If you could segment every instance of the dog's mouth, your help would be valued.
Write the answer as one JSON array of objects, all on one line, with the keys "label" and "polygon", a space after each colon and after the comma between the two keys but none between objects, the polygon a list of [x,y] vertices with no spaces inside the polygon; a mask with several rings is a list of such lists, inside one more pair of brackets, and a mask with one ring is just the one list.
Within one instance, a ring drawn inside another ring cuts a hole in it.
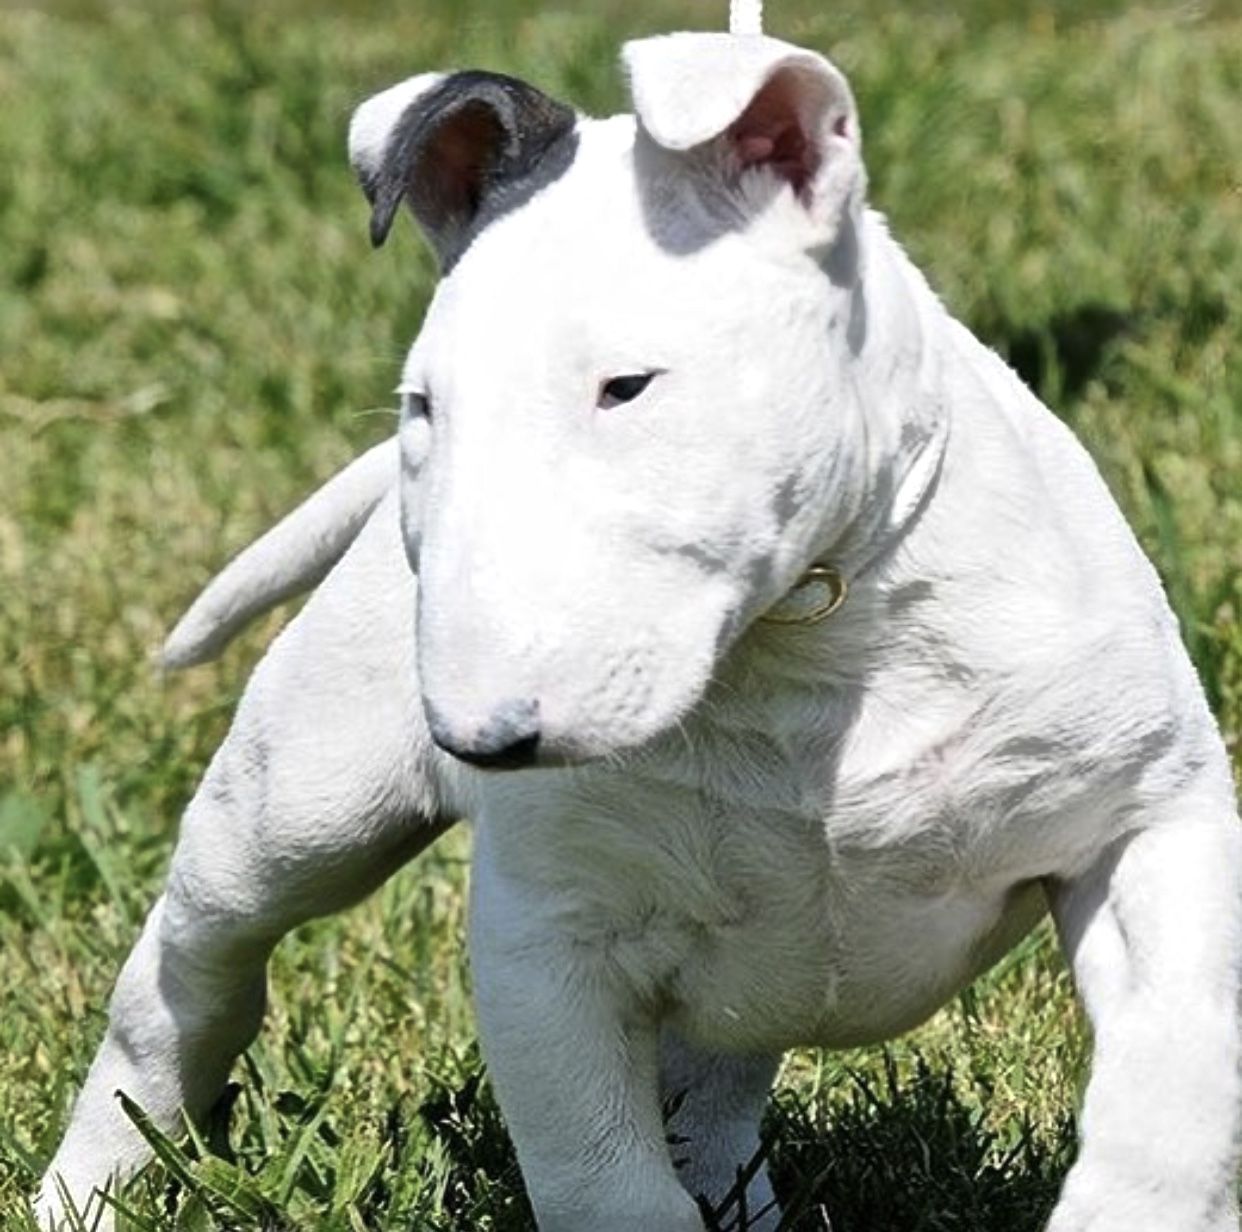
[{"label": "dog's mouth", "polygon": [[566,771],[605,763],[616,768],[664,734],[662,730],[640,742],[612,745],[605,747],[588,747],[578,742],[553,741],[545,738],[541,732],[533,732],[506,743],[462,745],[449,738],[432,736],[433,742],[438,749],[460,763],[489,776],[502,777],[522,771]]}]

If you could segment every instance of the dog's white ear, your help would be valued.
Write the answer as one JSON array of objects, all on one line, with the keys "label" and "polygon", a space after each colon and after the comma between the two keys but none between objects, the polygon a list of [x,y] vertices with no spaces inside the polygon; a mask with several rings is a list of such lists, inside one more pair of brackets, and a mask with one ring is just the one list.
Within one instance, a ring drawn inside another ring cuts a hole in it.
[{"label": "dog's white ear", "polygon": [[511,189],[531,179],[555,147],[567,145],[577,123],[573,110],[520,80],[488,72],[468,71],[415,76],[367,100],[355,111],[349,131],[350,160],[373,209],[369,233],[376,247],[385,241],[400,203],[406,201],[445,267],[449,267],[481,227],[505,208],[501,198],[514,205]]},{"label": "dog's white ear", "polygon": [[844,213],[860,204],[865,185],[857,109],[849,86],[842,73],[820,55],[766,36],[704,33],[681,33],[629,42],[622,51],[634,106],[642,131],[667,152],[685,153],[696,174],[708,173],[738,187],[746,174],[764,170],[789,186],[803,206],[815,243],[831,242],[839,231]]}]

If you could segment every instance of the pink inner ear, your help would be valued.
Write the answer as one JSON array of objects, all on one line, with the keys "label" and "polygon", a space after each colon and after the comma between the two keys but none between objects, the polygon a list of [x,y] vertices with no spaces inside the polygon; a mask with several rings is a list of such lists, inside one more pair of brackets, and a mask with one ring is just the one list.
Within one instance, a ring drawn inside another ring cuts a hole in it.
[{"label": "pink inner ear", "polygon": [[805,196],[819,168],[820,154],[805,127],[800,103],[798,75],[791,71],[783,71],[774,76],[758,93],[742,115],[730,128],[728,134],[740,167],[744,169],[765,165],[791,185],[799,196]]}]

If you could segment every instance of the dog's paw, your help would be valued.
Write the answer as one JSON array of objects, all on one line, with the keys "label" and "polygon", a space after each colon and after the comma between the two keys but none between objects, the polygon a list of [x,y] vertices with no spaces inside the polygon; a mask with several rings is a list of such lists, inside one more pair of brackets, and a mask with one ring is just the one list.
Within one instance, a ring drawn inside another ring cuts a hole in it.
[{"label": "dog's paw", "polygon": [[81,1201],[75,1200],[62,1185],[58,1185],[52,1177],[46,1177],[32,1204],[33,1217],[39,1232],[64,1232],[84,1228],[94,1232],[115,1232],[115,1211],[93,1190]]}]

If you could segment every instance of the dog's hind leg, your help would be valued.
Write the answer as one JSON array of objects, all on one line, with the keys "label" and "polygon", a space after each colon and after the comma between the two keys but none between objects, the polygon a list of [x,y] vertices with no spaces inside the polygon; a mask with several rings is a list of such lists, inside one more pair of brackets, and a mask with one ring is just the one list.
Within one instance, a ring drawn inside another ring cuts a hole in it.
[{"label": "dog's hind leg", "polygon": [[721,1228],[743,1227],[749,1232],[768,1232],[781,1222],[764,1160],[760,1159],[760,1120],[781,1060],[780,1055],[733,1055],[699,1049],[666,1028],[660,1038],[661,1092],[672,1159],[680,1182],[694,1196],[709,1203]]},{"label": "dog's hind leg", "polygon": [[1049,887],[1054,913],[1094,1030],[1094,1063],[1082,1113],[1082,1150],[1049,1225],[1051,1232],[1238,1232],[1235,1191],[1242,1109],[1239,991],[1242,971],[1242,836],[1227,785],[1199,805],[1184,802],[1176,819],[1161,819],[1122,839],[1079,878]]},{"label": "dog's hind leg", "polygon": [[277,941],[293,926],[356,902],[444,830],[454,815],[446,797],[444,757],[432,748],[422,717],[414,664],[415,585],[401,545],[395,497],[380,506],[346,558],[276,643],[249,682],[233,725],[184,817],[167,884],[118,980],[111,1002],[107,1034],[73,1111],[69,1129],[45,1177],[36,1208],[43,1228],[62,1218],[65,1193],[80,1210],[101,1206],[95,1190],[122,1182],[147,1160],[148,1149],[121,1110],[114,1093],[124,1090],[167,1132],[179,1129],[183,1114],[198,1118],[219,1096],[235,1057],[255,1035],[264,1010],[266,960]]}]

